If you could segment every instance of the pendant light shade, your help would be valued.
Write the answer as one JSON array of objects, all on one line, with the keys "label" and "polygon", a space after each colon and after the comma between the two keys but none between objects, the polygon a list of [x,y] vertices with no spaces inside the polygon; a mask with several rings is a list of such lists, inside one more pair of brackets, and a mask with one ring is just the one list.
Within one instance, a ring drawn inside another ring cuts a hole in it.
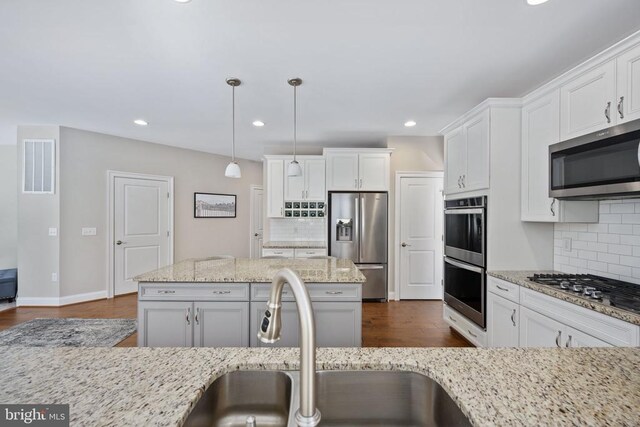
[{"label": "pendant light shade", "polygon": [[292,86],[294,90],[294,100],[293,135],[293,155],[294,157],[292,162],[288,166],[287,171],[287,175],[291,177],[302,176],[302,169],[296,158],[297,134],[297,87],[302,84],[302,80],[299,78],[293,78],[288,80],[288,84]]},{"label": "pendant light shade", "polygon": [[235,160],[235,88],[241,84],[240,80],[236,78],[230,78],[226,80],[227,84],[232,87],[232,160],[228,165],[225,170],[225,176],[231,178],[241,178],[241,170],[238,164]]}]

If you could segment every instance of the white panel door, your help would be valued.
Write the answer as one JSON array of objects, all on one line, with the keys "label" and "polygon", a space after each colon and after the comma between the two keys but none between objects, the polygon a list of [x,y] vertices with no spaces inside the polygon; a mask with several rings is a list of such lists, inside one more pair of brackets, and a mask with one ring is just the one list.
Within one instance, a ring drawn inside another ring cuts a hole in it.
[{"label": "white panel door", "polygon": [[520,306],[516,303],[494,294],[491,292],[487,292],[487,321],[488,347],[519,347],[519,316]]},{"label": "white panel door", "polygon": [[561,140],[566,140],[612,126],[616,124],[616,86],[615,61],[613,60],[595,69],[580,76],[561,87]]},{"label": "white panel door", "polygon": [[634,48],[618,57],[617,62],[617,90],[618,94],[617,99],[616,110],[618,123],[623,123],[633,120],[640,119],[640,44]]},{"label": "white panel door", "polygon": [[466,172],[463,172],[462,179],[462,183],[463,191],[471,191],[489,188],[489,166],[490,110],[486,110],[465,123],[463,127],[466,141]]},{"label": "white panel door", "polygon": [[388,153],[367,153],[359,155],[359,189],[362,191],[389,191],[390,171],[390,158]]},{"label": "white panel door", "polygon": [[549,145],[559,142],[560,137],[559,132],[560,100],[559,89],[525,106],[522,111],[522,179],[521,220],[526,221],[557,222],[559,217],[559,209],[558,202],[554,203],[554,199],[549,197]]},{"label": "white panel door", "polygon": [[115,177],[114,196],[114,245],[115,267],[114,275],[115,295],[137,292],[137,283],[131,279],[140,274],[160,268],[170,263],[169,254],[169,212],[168,183],[164,181],[131,178]]},{"label": "white panel door", "polygon": [[462,127],[459,127],[445,136],[445,174],[446,186],[445,190],[446,194],[453,194],[462,192],[462,175],[466,173],[466,146],[465,139]]},{"label": "white panel door", "polygon": [[251,258],[260,258],[262,253],[263,235],[263,189],[261,188],[253,187],[251,193],[251,213],[252,217],[251,222],[251,241],[250,254]]},{"label": "white panel door", "polygon": [[442,249],[443,219],[442,178],[420,177],[402,177],[400,181],[400,192],[398,196],[400,200],[400,236],[401,246],[396,249],[400,251],[399,291],[401,299],[442,299],[443,295],[442,280]]},{"label": "white panel door", "polygon": [[520,305],[520,347],[562,347],[566,334],[566,326],[563,324],[543,315],[529,309]]},{"label": "white panel door", "polygon": [[249,302],[196,302],[194,305],[195,310],[194,315],[194,346],[199,347],[249,347]]},{"label": "white panel door", "polygon": [[304,199],[310,201],[326,201],[326,190],[325,163],[325,159],[307,159],[304,163],[304,170],[303,170],[305,185],[305,195]]},{"label": "white panel door", "polygon": [[276,218],[280,218],[284,217],[284,180],[285,176],[284,171],[284,160],[267,159],[266,162],[266,178],[267,208],[267,217]]},{"label": "white panel door", "polygon": [[359,186],[359,182],[358,165],[359,161],[357,153],[327,153],[327,178],[327,191],[342,191],[357,190]]}]

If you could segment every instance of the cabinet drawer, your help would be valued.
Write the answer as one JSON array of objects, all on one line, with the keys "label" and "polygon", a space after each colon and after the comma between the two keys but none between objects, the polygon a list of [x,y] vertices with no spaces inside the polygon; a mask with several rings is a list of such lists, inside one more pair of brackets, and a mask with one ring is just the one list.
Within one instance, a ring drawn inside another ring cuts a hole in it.
[{"label": "cabinet drawer", "polygon": [[327,253],[326,249],[295,249],[295,258],[307,258],[317,256],[325,256],[328,254]]},{"label": "cabinet drawer", "polygon": [[[258,284],[251,284],[251,301],[268,301],[270,293],[271,285],[270,283],[262,283]],[[293,292],[288,284],[283,287],[282,301],[295,301],[293,294]]]},{"label": "cabinet drawer", "polygon": [[520,286],[516,284],[499,279],[494,277],[488,276],[488,291],[512,301],[519,304],[520,294]]},{"label": "cabinet drawer", "polygon": [[143,284],[140,284],[139,300],[190,301],[249,301],[249,284],[244,283],[222,284],[204,284],[200,285],[194,284],[164,284],[160,285],[156,284]]},{"label": "cabinet drawer", "polygon": [[586,308],[528,289],[521,289],[520,295],[521,299],[521,305],[570,327],[615,346],[639,346],[640,327]]},{"label": "cabinet drawer", "polygon": [[456,311],[445,305],[444,308],[444,320],[452,327],[462,335],[470,342],[477,347],[487,347],[487,335],[485,331],[474,324]]},{"label": "cabinet drawer", "polygon": [[[336,284],[312,283],[306,284],[310,297],[312,301],[350,301],[361,302],[361,284]],[[267,301],[270,293],[271,284],[251,284],[251,301]],[[283,301],[295,301],[292,290],[288,284],[284,286],[282,298]]]},{"label": "cabinet drawer", "polygon": [[277,256],[287,258],[294,258],[294,249],[282,249],[268,248],[264,248],[262,251],[262,257],[273,256]]}]

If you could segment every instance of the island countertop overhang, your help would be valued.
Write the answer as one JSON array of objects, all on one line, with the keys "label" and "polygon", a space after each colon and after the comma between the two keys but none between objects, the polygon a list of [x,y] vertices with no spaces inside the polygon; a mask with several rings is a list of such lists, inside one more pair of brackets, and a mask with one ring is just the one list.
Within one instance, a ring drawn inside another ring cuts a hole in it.
[{"label": "island countertop overhang", "polygon": [[135,277],[134,281],[150,283],[269,283],[278,271],[284,268],[289,268],[296,272],[307,283],[365,283],[365,277],[351,260],[330,258],[326,259],[266,259],[228,258],[224,259],[205,258],[203,259],[188,259]]}]

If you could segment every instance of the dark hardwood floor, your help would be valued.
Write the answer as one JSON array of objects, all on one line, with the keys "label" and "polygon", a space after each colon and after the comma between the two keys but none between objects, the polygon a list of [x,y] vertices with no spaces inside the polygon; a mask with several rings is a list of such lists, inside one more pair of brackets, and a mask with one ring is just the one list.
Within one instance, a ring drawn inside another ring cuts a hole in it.
[{"label": "dark hardwood floor", "polygon": [[[471,346],[461,336],[451,330],[442,318],[442,301],[394,301],[387,303],[363,303],[363,346],[368,347],[458,347]],[[107,300],[101,300],[59,307],[20,307],[0,312],[0,330],[4,329],[35,318],[136,318],[137,294],[131,294]],[[121,347],[136,347],[136,333],[117,345]]]}]

